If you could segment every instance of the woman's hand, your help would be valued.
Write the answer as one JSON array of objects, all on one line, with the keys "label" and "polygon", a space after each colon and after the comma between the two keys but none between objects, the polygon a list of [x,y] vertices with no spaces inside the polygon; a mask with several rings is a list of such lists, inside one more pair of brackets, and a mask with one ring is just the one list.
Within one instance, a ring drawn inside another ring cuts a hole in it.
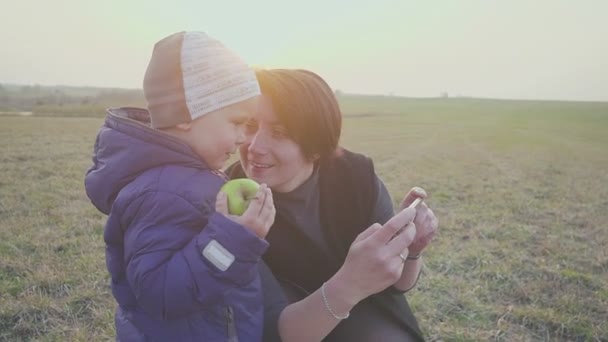
[{"label": "woman's hand", "polygon": [[[438,220],[431,209],[423,202],[417,206],[415,219],[413,220],[416,227],[416,234],[412,243],[409,247],[409,252],[410,256],[415,256],[420,254],[426,248],[438,231]],[[406,208],[417,198],[425,199],[427,195],[426,191],[418,187],[413,187],[403,199],[400,207],[401,209]]]},{"label": "woman's hand", "polygon": [[394,284],[402,275],[404,259],[408,254],[408,247],[413,240],[416,233],[416,228],[413,221],[417,211],[413,208],[405,208],[388,221],[385,225],[374,224],[361,233],[352,244],[343,266],[330,281],[333,288],[337,288],[341,294],[342,300],[346,301],[353,305],[371,295],[379,292]]},{"label": "woman's hand", "polygon": [[259,188],[254,199],[252,199],[248,207],[242,216],[230,215],[228,212],[228,204],[226,194],[220,190],[216,198],[216,211],[222,214],[228,218],[238,223],[251,231],[263,240],[274,222],[276,211],[274,204],[271,190],[266,184],[262,184]]}]

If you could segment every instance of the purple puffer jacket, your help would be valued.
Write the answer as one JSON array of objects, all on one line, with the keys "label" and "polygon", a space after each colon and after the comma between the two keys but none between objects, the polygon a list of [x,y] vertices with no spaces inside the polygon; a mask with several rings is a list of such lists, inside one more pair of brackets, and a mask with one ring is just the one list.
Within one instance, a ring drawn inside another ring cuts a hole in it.
[{"label": "purple puffer jacket", "polygon": [[[98,210],[109,215],[104,234],[106,246],[106,263],[111,276],[112,292],[119,305],[116,314],[117,339],[123,341],[260,341],[262,337],[263,317],[262,297],[258,268],[259,259],[268,247],[268,243],[240,225],[215,212],[215,196],[225,180],[219,173],[209,170],[188,146],[169,136],[146,126],[147,110],[133,108],[111,109],[96,139],[92,168],[87,172],[85,180],[87,194]],[[201,254],[203,249],[212,245],[221,251],[219,258]]]}]

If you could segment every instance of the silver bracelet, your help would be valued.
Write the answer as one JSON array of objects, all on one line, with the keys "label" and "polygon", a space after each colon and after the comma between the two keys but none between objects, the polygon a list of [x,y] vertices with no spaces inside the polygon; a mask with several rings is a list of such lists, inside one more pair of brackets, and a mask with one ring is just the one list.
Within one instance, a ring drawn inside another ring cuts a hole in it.
[{"label": "silver bracelet", "polygon": [[346,315],[342,316],[337,315],[331,308],[327,299],[325,292],[325,287],[326,283],[324,282],[321,287],[321,292],[322,296],[325,306],[331,315],[335,318],[339,320],[343,320],[346,319],[350,316],[350,312],[347,312]]}]

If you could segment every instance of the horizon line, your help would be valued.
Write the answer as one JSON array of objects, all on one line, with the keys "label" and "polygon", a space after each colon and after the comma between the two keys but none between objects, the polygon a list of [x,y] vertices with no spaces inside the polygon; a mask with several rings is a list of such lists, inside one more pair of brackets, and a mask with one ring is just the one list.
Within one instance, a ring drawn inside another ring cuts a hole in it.
[{"label": "horizon line", "polygon": [[[566,99],[544,98],[523,98],[501,97],[490,97],[466,95],[459,94],[455,95],[449,95],[449,92],[440,92],[446,96],[441,95],[435,96],[411,96],[396,94],[389,92],[388,94],[378,93],[366,93],[348,92],[337,88],[332,90],[336,96],[386,97],[391,98],[416,99],[421,99],[470,100],[485,100],[508,101],[528,101],[551,102],[573,102],[596,103],[608,103],[608,99],[603,100],[583,99]],[[143,91],[143,88],[111,86],[77,85],[56,84],[50,85],[51,84],[29,83],[30,84],[18,83],[0,82],[0,86],[5,85],[22,87],[24,86],[54,88],[73,88],[100,89],[134,91]]]}]

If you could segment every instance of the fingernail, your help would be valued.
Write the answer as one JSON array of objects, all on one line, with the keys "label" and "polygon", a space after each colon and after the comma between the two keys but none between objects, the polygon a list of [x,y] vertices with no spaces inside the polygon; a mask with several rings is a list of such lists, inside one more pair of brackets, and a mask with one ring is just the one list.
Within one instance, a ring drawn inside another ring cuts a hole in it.
[{"label": "fingernail", "polygon": [[419,187],[414,187],[414,191],[420,195],[422,196],[426,196],[427,194],[425,190]]}]

